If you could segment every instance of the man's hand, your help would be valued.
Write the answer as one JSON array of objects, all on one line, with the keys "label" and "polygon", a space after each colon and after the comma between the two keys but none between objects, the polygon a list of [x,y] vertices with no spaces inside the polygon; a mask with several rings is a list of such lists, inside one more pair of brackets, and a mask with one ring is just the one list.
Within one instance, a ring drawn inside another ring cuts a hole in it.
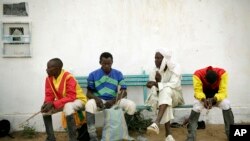
[{"label": "man's hand", "polygon": [[159,71],[156,71],[156,73],[155,78],[156,82],[161,82],[161,78],[162,79],[160,72],[159,74]]},{"label": "man's hand", "polygon": [[210,98],[205,99],[207,100],[207,107],[208,105],[207,109],[211,109],[212,107],[212,99]]},{"label": "man's hand", "polygon": [[203,99],[202,102],[204,103],[204,107],[207,109],[211,109],[214,103],[215,105],[216,101],[216,98],[206,98],[208,99]]},{"label": "man's hand", "polygon": [[100,98],[96,97],[93,99],[95,99],[97,106],[97,107],[102,108],[104,108],[104,106],[103,102]]},{"label": "man's hand", "polygon": [[44,103],[41,108],[41,112],[45,112],[45,113],[50,111],[53,110],[54,110],[54,106],[52,102],[46,102],[48,103]]},{"label": "man's hand", "polygon": [[152,88],[151,87],[156,85],[156,82],[154,81],[148,81],[146,85],[148,88]]},{"label": "man's hand", "polygon": [[116,100],[111,100],[107,101],[104,105],[105,105],[105,108],[109,109],[110,108],[114,105]]},{"label": "man's hand", "polygon": [[208,101],[208,100],[204,98],[205,99],[200,100],[203,102],[205,108],[208,109],[209,106]]},{"label": "man's hand", "polygon": [[208,103],[208,108],[211,109],[212,107],[216,102],[217,101],[215,97],[211,98],[209,98],[207,99]]}]

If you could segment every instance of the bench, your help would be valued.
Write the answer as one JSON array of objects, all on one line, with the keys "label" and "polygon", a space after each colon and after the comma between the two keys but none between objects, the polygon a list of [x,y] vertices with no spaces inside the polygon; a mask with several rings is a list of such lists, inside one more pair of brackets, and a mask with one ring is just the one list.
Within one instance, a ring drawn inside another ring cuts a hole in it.
[{"label": "bench", "polygon": [[[128,88],[134,86],[141,86],[143,89],[143,98],[144,102],[146,101],[147,97],[147,90],[146,83],[147,83],[149,79],[149,75],[148,75],[144,73],[143,74],[135,75],[124,75],[124,79]],[[182,74],[181,84],[184,85],[193,85],[192,74]],[[83,88],[87,88],[87,76],[76,76],[76,78],[78,82],[82,89]],[[137,105],[137,107],[136,107],[138,111],[145,110],[143,109],[151,111],[151,107],[150,106],[142,105]],[[189,105],[183,104],[185,105],[180,105],[174,108],[192,108],[193,105]]]}]

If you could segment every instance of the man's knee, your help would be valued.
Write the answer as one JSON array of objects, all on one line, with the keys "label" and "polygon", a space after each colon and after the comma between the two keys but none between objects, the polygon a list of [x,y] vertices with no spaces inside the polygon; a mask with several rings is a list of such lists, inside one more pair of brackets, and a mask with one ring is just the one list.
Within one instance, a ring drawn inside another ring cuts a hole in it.
[{"label": "man's knee", "polygon": [[231,108],[230,103],[230,101],[226,99],[224,100],[223,100],[219,103],[218,107],[222,109],[223,110],[227,110]]},{"label": "man's knee", "polygon": [[192,110],[198,113],[199,113],[203,110],[201,109],[204,109],[204,103],[198,100],[195,100],[193,105],[193,109]]},{"label": "man's knee", "polygon": [[63,113],[64,112],[66,116],[73,114],[75,110],[74,109],[72,103],[73,102],[69,102],[65,104],[63,109]]},{"label": "man's knee", "polygon": [[193,107],[193,109],[192,110],[198,113],[200,113],[203,108],[203,106],[194,104]]},{"label": "man's knee", "polygon": [[94,112],[97,110],[97,106],[96,103],[94,99],[89,99],[91,100],[88,100],[85,106],[86,113],[87,112],[92,113],[96,113]]},{"label": "man's knee", "polygon": [[81,100],[77,99],[73,102],[73,107],[76,111],[81,110],[85,110],[85,107]]},{"label": "man's knee", "polygon": [[132,101],[128,101],[127,106],[128,106],[127,113],[127,114],[132,115],[136,112],[136,104]]}]

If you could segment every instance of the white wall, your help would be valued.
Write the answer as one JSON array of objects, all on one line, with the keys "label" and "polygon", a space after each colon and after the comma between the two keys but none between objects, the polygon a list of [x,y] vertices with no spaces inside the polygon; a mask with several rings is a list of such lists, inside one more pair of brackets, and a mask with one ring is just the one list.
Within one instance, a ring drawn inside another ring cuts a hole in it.
[{"label": "white wall", "polygon": [[[45,70],[47,61],[54,57],[60,57],[64,63],[64,68],[71,71],[76,75],[86,75],[91,71],[99,67],[98,61],[100,53],[104,51],[108,51],[112,53],[114,57],[114,62],[113,67],[122,70],[124,74],[139,74],[145,69],[147,73],[154,65],[154,51],[158,48],[163,47],[173,50],[176,61],[178,61],[182,67],[183,73],[193,73],[195,70],[208,65],[218,66],[226,69],[229,74],[229,98],[233,106],[237,122],[250,122],[249,115],[250,100],[248,98],[250,84],[249,81],[250,69],[249,65],[250,55],[250,15],[250,1],[246,0],[192,0],[188,1],[182,0],[101,0],[73,0],[69,1],[63,0],[22,0],[28,2],[29,8],[29,17],[6,17],[0,14],[1,21],[30,21],[32,33],[32,58],[0,58],[0,71],[1,75],[0,88],[1,99],[0,100],[0,118],[8,118],[12,122],[14,130],[20,130],[18,124],[40,109],[44,95],[44,80],[46,76]],[[41,114],[30,121],[39,130],[44,131]],[[184,88],[185,99],[187,103],[192,103],[193,97],[193,93],[191,88]],[[222,119],[217,122],[217,117],[221,118],[221,113],[213,115],[216,117],[210,119],[210,123],[223,123]],[[60,130],[59,118],[60,114],[55,117],[55,130]],[[0,0],[0,4],[7,2],[21,2],[21,0]],[[142,98],[142,96],[137,97],[129,96],[129,98],[138,99]],[[2,11],[2,6],[0,6],[0,11]]]}]

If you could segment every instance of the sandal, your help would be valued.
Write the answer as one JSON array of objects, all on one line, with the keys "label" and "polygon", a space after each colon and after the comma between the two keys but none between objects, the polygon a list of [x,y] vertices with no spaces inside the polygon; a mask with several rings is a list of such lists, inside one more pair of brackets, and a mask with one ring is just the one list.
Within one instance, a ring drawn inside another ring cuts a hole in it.
[{"label": "sandal", "polygon": [[175,140],[172,135],[168,135],[165,140],[166,141],[175,141]]},{"label": "sandal", "polygon": [[152,123],[151,125],[147,127],[147,132],[152,132],[158,134],[159,134],[159,128],[157,124],[156,123]]}]

